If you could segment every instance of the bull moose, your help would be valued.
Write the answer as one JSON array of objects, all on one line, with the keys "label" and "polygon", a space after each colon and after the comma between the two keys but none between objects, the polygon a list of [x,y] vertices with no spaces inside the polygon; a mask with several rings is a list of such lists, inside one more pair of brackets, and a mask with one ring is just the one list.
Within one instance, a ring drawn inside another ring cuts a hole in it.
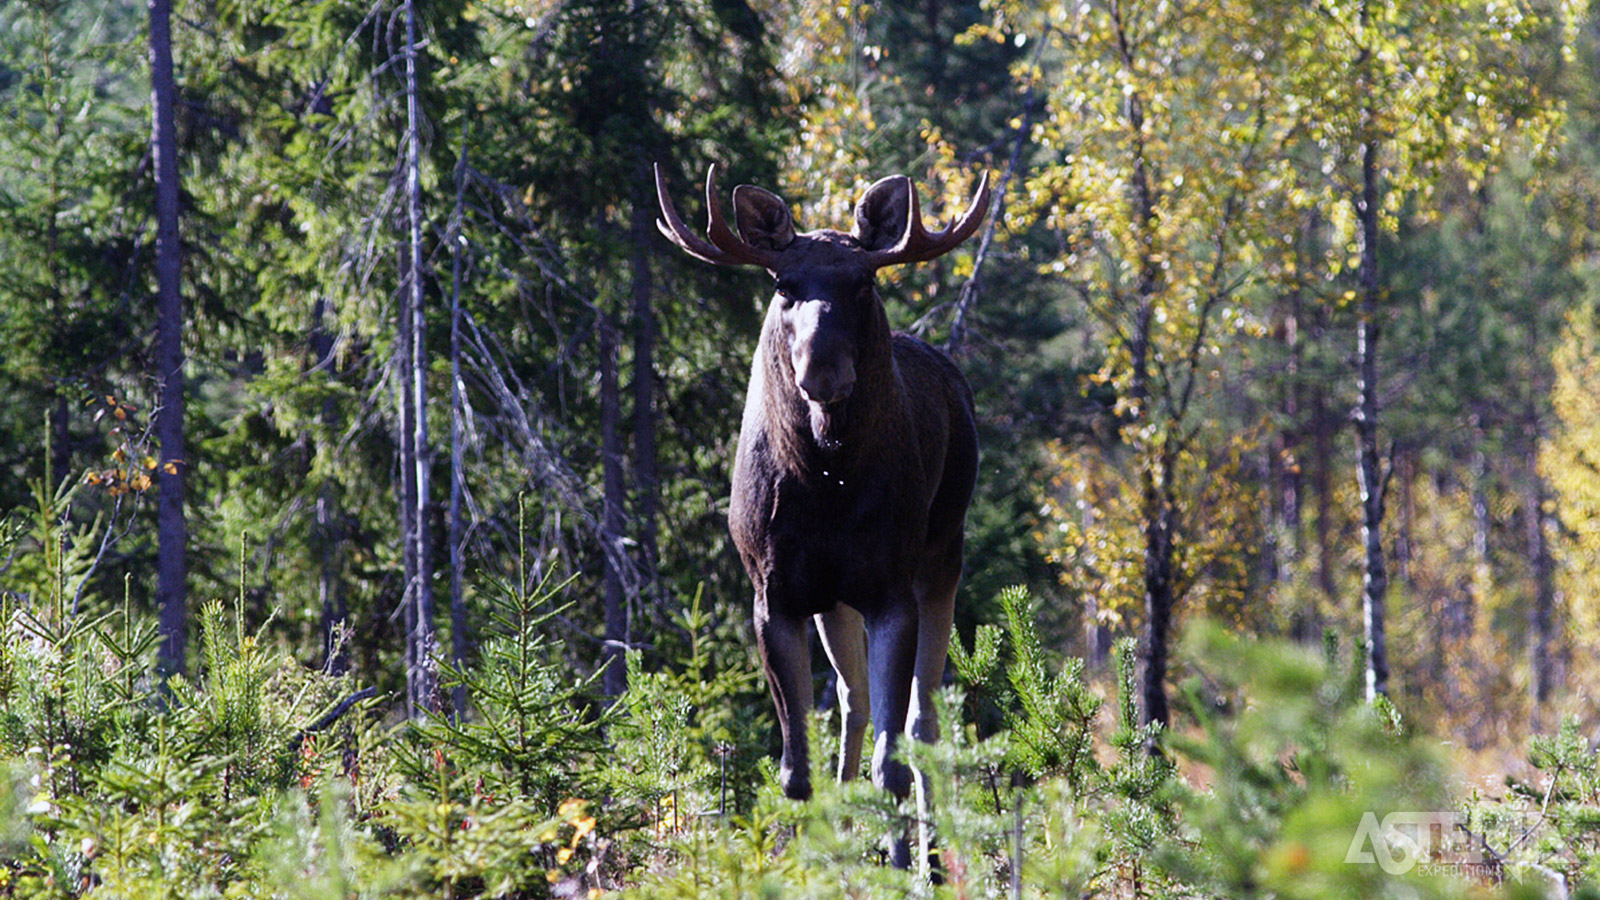
[{"label": "bull moose", "polygon": [[[869,186],[857,204],[852,232],[823,229],[797,234],[786,202],[765,189],[743,184],[733,191],[736,235],[723,218],[713,165],[706,176],[707,237],[695,235],[677,215],[659,165],[655,171],[663,234],[688,254],[716,265],[763,267],[776,278],[752,367],[733,472],[729,528],[754,589],[754,627],[779,720],[783,747],[778,779],[787,796],[803,800],[811,795],[806,729],[813,691],[806,620],[812,616],[834,670],[842,719],[838,777],[846,781],[859,770],[863,733],[870,717],[875,736],[871,774],[876,785],[904,799],[913,783],[910,768],[892,756],[902,730],[925,742],[937,738],[937,726],[930,700],[944,669],[962,560],[964,520],[977,475],[978,451],[972,391],[948,355],[909,335],[892,333],[874,284],[878,268],[936,259],[973,235],[989,209],[988,181],[984,174],[966,213],[936,234],[925,229],[913,183],[899,174]],[[908,842],[891,840],[892,863],[909,865]]]}]

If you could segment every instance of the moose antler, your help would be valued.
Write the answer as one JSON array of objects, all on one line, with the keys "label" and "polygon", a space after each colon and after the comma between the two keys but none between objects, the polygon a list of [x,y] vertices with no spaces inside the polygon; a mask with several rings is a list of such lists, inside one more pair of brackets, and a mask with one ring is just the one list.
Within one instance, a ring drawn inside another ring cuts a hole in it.
[{"label": "moose antler", "polygon": [[907,180],[909,200],[906,230],[897,243],[891,247],[869,252],[868,259],[875,268],[929,260],[949,252],[973,234],[989,211],[988,173],[984,172],[968,208],[959,220],[953,220],[941,231],[931,234],[924,228],[916,187]]},{"label": "moose antler", "polygon": [[659,164],[655,164],[654,171],[659,205],[663,217],[655,223],[662,234],[688,253],[704,261],[720,265],[757,265],[771,270],[776,268],[779,252],[754,247],[740,238],[727,226],[717,194],[715,163],[709,167],[706,182],[706,194],[708,221],[707,239],[694,234],[679,216],[669,196],[664,175]]}]

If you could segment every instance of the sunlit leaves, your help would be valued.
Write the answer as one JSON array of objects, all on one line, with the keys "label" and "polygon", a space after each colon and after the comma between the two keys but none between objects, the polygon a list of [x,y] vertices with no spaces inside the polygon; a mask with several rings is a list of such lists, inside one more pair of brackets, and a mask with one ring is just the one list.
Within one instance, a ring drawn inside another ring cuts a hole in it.
[{"label": "sunlit leaves", "polygon": [[[1040,498],[1042,526],[1035,536],[1058,567],[1061,585],[1096,611],[1097,623],[1125,634],[1144,619],[1147,516],[1141,496],[1142,457],[1107,453],[1092,447],[1068,448],[1057,443],[1048,449],[1057,473]],[[1157,475],[1171,484],[1180,525],[1173,561],[1175,593],[1216,618],[1239,624],[1257,620],[1266,610],[1250,610],[1250,567],[1240,549],[1253,543],[1263,526],[1257,519],[1262,499],[1256,486],[1241,478],[1242,455],[1256,445],[1256,435],[1244,434],[1220,445],[1211,460],[1185,453],[1171,472]]]},{"label": "sunlit leaves", "polygon": [[1043,536],[1075,589],[1096,597],[1101,616],[1136,605],[1142,556],[1139,531],[1164,504],[1189,513],[1197,499],[1185,490],[1185,465],[1204,469],[1239,451],[1226,448],[1215,406],[1273,328],[1274,313],[1259,306],[1277,291],[1303,291],[1345,315],[1356,295],[1345,289],[1361,260],[1358,210],[1361,145],[1378,142],[1380,226],[1396,236],[1403,215],[1425,222],[1441,207],[1436,191],[1477,191],[1513,147],[1536,157],[1549,152],[1560,117],[1549,49],[1567,46],[1578,11],[1573,4],[1351,1],[1296,6],[1210,0],[1189,6],[1098,3],[990,3],[991,17],[969,39],[1000,41],[1025,34],[1046,40],[1050,52],[1015,68],[1018,82],[1043,76],[1049,87],[1049,113],[1036,128],[1039,143],[1054,150],[1053,163],[1034,169],[1010,216],[1023,225],[1044,225],[1059,234],[1060,254],[1031,261],[1040,275],[1061,277],[1095,314],[1104,348],[1092,386],[1116,392],[1110,408],[1117,439],[1105,450],[1052,451],[1062,470],[1053,492],[1071,500],[1045,513],[1055,532]]},{"label": "sunlit leaves", "polygon": [[[1359,192],[1358,148],[1366,141],[1377,141],[1383,183],[1382,225],[1392,231],[1403,204],[1420,196],[1408,214],[1428,219],[1440,206],[1427,201],[1445,178],[1459,177],[1473,190],[1495,171],[1512,141],[1545,153],[1562,118],[1559,105],[1551,101],[1553,71],[1546,49],[1567,47],[1580,9],[1566,0],[1544,6],[1517,3],[1485,4],[1455,0],[1408,2],[1364,2],[1312,4],[1301,18],[1291,19],[1284,46],[1288,60],[1282,89],[1294,118],[1303,177],[1292,198],[1299,202],[1311,199],[1326,213]],[[1354,235],[1353,222],[1334,218],[1336,234]]]},{"label": "sunlit leaves", "polygon": [[1250,542],[1231,526],[1247,522],[1248,497],[1206,497],[1216,473],[1248,445],[1228,446],[1208,408],[1226,383],[1225,365],[1267,330],[1244,289],[1262,277],[1264,250],[1280,207],[1268,191],[1284,178],[1273,157],[1289,126],[1275,105],[1271,82],[1281,50],[1281,13],[1242,3],[1216,0],[1194,7],[1061,2],[1037,10],[996,4],[995,18],[974,36],[991,38],[1034,30],[1049,50],[1013,73],[1020,82],[1042,76],[1048,85],[1048,108],[1036,131],[1040,144],[1062,150],[1055,163],[1033,169],[1014,213],[1023,225],[1041,223],[1060,234],[1061,255],[1035,262],[1041,274],[1062,278],[1094,315],[1103,355],[1091,383],[1114,394],[1108,413],[1113,440],[1094,446],[1050,451],[1057,474],[1044,501],[1042,540],[1071,592],[1090,601],[1105,625],[1131,615],[1144,602],[1151,572],[1171,564],[1175,597],[1182,597],[1208,568],[1228,600],[1219,606],[1237,606],[1242,590],[1237,573],[1223,573],[1224,540]]},{"label": "sunlit leaves", "polygon": [[141,494],[152,488],[159,470],[175,475],[182,461],[170,460],[163,464],[151,452],[152,436],[147,422],[141,422],[135,415],[140,411],[138,407],[110,394],[90,399],[89,405],[95,408],[93,421],[100,424],[103,420],[112,423],[108,434],[112,448],[105,465],[89,469],[81,478],[84,484],[104,490],[107,496],[114,498],[130,493]]},{"label": "sunlit leaves", "polygon": [[1559,426],[1540,451],[1540,469],[1562,499],[1557,512],[1569,538],[1560,579],[1587,631],[1600,627],[1600,611],[1595,586],[1600,584],[1600,396],[1593,387],[1600,382],[1600,333],[1593,310],[1583,306],[1571,314],[1554,358],[1556,377],[1552,398]]}]

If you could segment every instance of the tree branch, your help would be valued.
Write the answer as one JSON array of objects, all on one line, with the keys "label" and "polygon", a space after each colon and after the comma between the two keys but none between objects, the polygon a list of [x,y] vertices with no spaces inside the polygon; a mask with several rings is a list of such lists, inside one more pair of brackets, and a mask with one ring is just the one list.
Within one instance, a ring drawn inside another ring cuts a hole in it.
[{"label": "tree branch", "polygon": [[297,731],[288,743],[288,748],[291,753],[299,750],[308,736],[328,729],[344,715],[356,704],[376,695],[376,688],[369,686],[345,698],[326,714],[313,723]]}]

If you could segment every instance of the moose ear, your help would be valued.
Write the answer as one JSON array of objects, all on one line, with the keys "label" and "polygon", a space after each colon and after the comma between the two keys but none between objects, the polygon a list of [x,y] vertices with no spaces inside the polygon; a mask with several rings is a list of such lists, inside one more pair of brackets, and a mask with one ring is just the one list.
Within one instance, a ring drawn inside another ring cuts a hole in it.
[{"label": "moose ear", "polygon": [[895,175],[881,179],[868,188],[856,205],[854,233],[860,245],[867,250],[878,250],[896,246],[906,231],[912,187],[909,178],[903,175]]},{"label": "moose ear", "polygon": [[771,250],[784,250],[795,238],[796,234],[788,207],[780,197],[761,188],[750,185],[739,185],[733,192],[736,224],[741,238],[753,247]]}]

